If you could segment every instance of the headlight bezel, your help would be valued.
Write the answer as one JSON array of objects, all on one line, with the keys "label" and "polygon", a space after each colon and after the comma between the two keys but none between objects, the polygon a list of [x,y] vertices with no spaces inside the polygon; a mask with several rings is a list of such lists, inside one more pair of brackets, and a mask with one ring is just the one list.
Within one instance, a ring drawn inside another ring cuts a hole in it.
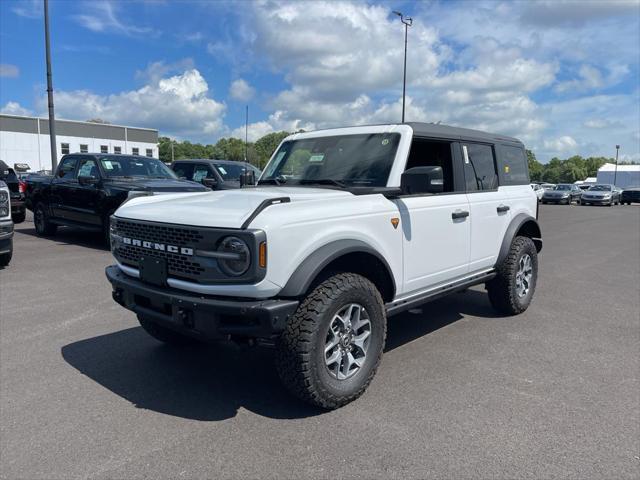
[{"label": "headlight bezel", "polygon": [[[228,235],[221,238],[218,243],[216,250],[216,254],[221,254],[226,256],[218,256],[217,260],[221,271],[230,277],[234,278],[241,277],[247,273],[251,267],[253,262],[253,257],[251,249],[248,243],[237,235]],[[239,262],[243,262],[239,265],[233,265]],[[237,258],[233,258],[232,255],[237,255]]]}]

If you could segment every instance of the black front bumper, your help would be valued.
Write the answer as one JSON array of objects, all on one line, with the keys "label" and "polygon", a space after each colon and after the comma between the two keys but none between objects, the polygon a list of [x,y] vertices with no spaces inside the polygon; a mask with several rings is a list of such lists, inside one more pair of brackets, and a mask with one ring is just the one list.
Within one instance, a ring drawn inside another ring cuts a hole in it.
[{"label": "black front bumper", "polygon": [[193,337],[210,340],[223,339],[230,336],[254,338],[272,338],[284,330],[288,319],[296,310],[299,304],[297,300],[280,299],[252,300],[223,297],[215,297],[192,294],[171,288],[156,287],[124,274],[115,264],[106,268],[106,275],[113,287],[113,299],[119,304],[135,313],[179,332]]}]

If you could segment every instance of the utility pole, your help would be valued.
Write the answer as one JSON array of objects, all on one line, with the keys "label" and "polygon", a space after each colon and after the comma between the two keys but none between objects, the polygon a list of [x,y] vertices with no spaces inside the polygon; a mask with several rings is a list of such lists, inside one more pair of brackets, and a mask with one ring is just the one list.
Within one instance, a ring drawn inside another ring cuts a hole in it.
[{"label": "utility pole", "polygon": [[49,16],[48,11],[48,0],[44,0],[45,39],[46,57],[47,83],[48,103],[49,125],[50,144],[51,152],[52,171],[55,171],[57,166],[57,152],[55,126],[54,102],[53,97],[53,88],[51,64],[50,45]]},{"label": "utility pole", "polygon": [[245,148],[244,161],[247,162],[248,154],[247,156],[248,150],[248,113],[249,109],[247,104],[246,108],[245,123]]},{"label": "utility pole", "polygon": [[621,145],[616,145],[616,158],[614,174],[614,186],[616,185],[617,177],[618,159],[618,153],[620,146]]},{"label": "utility pole", "polygon": [[402,108],[402,123],[406,122],[405,121],[405,108],[406,86],[407,57],[408,27],[412,26],[412,17],[405,17],[401,12],[395,11],[393,13],[399,16],[401,20],[405,27],[404,55],[403,80]]}]

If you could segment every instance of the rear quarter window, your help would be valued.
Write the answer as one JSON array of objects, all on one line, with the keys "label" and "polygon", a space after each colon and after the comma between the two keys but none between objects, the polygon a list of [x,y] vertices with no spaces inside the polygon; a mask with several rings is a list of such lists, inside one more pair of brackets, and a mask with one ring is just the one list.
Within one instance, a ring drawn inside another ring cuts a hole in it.
[{"label": "rear quarter window", "polygon": [[498,165],[500,185],[521,185],[530,183],[528,170],[527,159],[524,149],[520,147],[505,145],[500,145],[498,149]]}]

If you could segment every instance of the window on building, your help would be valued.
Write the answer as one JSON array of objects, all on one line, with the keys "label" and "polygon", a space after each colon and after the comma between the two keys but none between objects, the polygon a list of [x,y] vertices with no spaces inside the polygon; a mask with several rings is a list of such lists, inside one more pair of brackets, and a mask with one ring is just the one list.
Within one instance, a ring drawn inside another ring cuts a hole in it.
[{"label": "window on building", "polygon": [[119,154],[123,153],[121,151],[121,147],[119,146],[114,146],[114,154]]},{"label": "window on building", "polygon": [[467,191],[492,190],[498,188],[498,177],[495,162],[493,147],[489,145],[468,143],[462,145],[465,170],[465,176]]},{"label": "window on building", "polygon": [[108,153],[108,146],[106,145],[101,145],[100,148],[101,153]]},{"label": "window on building", "polygon": [[139,155],[139,148],[132,148],[132,155]]},{"label": "window on building", "polygon": [[69,143],[61,143],[61,151],[62,155],[65,155],[70,153],[70,150]]},{"label": "window on building", "polygon": [[84,144],[80,144],[80,153],[88,153],[88,145]]},{"label": "window on building", "polygon": [[152,157],[153,155],[153,150],[151,149],[146,149],[146,156],[148,157]]}]

